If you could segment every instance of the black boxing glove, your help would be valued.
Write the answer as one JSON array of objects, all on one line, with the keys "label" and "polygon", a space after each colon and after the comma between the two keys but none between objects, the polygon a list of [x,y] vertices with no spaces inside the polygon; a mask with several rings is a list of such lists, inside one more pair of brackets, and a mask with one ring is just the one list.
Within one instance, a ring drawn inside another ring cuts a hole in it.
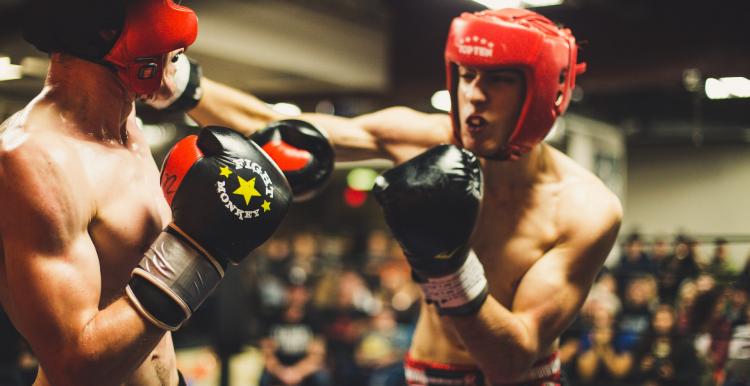
[{"label": "black boxing glove", "polygon": [[186,112],[196,107],[202,97],[203,93],[201,86],[202,71],[199,64],[182,53],[175,55],[172,59],[175,69],[175,71],[170,80],[164,80],[161,89],[150,98],[142,101],[155,109],[170,112]]},{"label": "black boxing glove", "polygon": [[428,302],[436,305],[438,312],[444,315],[464,315],[476,313],[486,299],[488,292],[483,266],[468,245],[478,214],[482,197],[482,175],[478,159],[470,152],[451,145],[441,145],[425,152],[401,165],[387,171],[377,178],[373,191],[384,212],[386,221],[403,250],[416,278],[423,290]]},{"label": "black boxing glove", "polygon": [[323,132],[308,122],[294,119],[288,119],[271,123],[266,127],[253,134],[250,138],[263,148],[279,166],[287,178],[292,188],[295,201],[302,201],[313,197],[321,191],[330,177],[334,167],[334,150],[328,139]]},{"label": "black boxing glove", "polygon": [[279,167],[255,144],[229,128],[211,126],[203,129],[198,136],[189,136],[177,143],[164,160],[161,177],[161,186],[173,214],[173,220],[154,242],[132,274],[126,293],[139,311],[149,320],[161,328],[175,331],[198,308],[220,281],[228,264],[239,262],[271,236],[284,218],[291,200],[291,189]]}]

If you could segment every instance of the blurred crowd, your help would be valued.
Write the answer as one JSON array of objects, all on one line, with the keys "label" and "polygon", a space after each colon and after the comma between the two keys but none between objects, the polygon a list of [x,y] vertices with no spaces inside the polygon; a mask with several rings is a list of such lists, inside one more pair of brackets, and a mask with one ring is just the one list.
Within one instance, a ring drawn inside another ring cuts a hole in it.
[{"label": "blurred crowd", "polygon": [[[251,345],[261,353],[263,370],[258,383],[263,386],[288,385],[313,386],[340,385],[387,386],[404,385],[403,362],[418,315],[421,292],[414,282],[401,250],[386,231],[376,230],[360,237],[302,232],[272,238],[240,267],[229,271],[217,292],[175,337],[177,348],[209,344],[224,360]],[[561,338],[560,355],[564,370],[573,385],[721,386],[750,385],[750,309],[749,304],[750,268],[734,269],[730,264],[726,240],[716,239],[710,256],[698,256],[698,242],[684,235],[672,240],[646,240],[634,233],[624,239],[620,258],[600,273],[577,319]],[[33,378],[34,360],[6,319],[0,314],[3,347],[0,351],[0,384],[11,377]]]},{"label": "blurred crowd", "polygon": [[750,385],[750,309],[748,305],[748,290],[750,286],[750,271],[747,264],[739,271],[730,266],[726,239],[715,239],[711,257],[699,257],[697,241],[686,236],[679,236],[672,242],[662,239],[652,240],[647,244],[637,233],[626,237],[620,259],[610,268],[602,271],[583,306],[578,319],[561,338],[561,354],[566,372],[575,385],[645,385],[649,386],[694,385]]}]

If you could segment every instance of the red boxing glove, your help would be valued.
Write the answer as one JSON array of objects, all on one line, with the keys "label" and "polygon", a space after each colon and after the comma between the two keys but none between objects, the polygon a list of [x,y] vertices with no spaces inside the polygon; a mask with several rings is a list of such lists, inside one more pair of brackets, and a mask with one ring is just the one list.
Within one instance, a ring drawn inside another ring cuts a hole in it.
[{"label": "red boxing glove", "polygon": [[290,119],[275,122],[253,134],[250,138],[263,148],[279,166],[290,183],[295,201],[302,201],[313,197],[322,190],[332,173],[334,166],[334,153],[333,148],[328,139],[322,131],[306,121]]}]

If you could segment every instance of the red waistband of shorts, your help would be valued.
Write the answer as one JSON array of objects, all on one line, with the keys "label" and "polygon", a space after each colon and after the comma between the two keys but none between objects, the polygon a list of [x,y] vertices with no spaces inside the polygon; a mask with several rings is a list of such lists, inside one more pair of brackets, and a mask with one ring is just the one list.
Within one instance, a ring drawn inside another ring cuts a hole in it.
[{"label": "red waistband of shorts", "polygon": [[[431,361],[417,360],[407,354],[405,361],[405,368],[407,384],[411,386],[431,386],[435,385],[446,386],[471,386],[476,385],[480,386],[484,384],[484,377],[478,367],[473,365],[467,365],[449,364]],[[551,355],[536,362],[521,381],[504,383],[494,383],[495,385],[512,386],[556,386],[560,384],[561,378],[560,361],[557,351]]]}]

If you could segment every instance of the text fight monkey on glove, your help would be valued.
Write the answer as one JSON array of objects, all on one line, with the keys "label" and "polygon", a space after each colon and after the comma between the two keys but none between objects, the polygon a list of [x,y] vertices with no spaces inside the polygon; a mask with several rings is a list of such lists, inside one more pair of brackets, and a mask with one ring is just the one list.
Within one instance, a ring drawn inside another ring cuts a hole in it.
[{"label": "text fight monkey on glove", "polygon": [[173,213],[173,220],[155,241],[135,270],[127,289],[127,294],[143,315],[160,328],[175,330],[198,308],[220,281],[229,263],[238,263],[271,236],[286,214],[291,197],[291,190],[281,171],[269,157],[254,143],[242,137],[239,133],[224,127],[207,127],[197,136],[188,136],[176,144],[164,160],[161,177],[162,188]]}]

